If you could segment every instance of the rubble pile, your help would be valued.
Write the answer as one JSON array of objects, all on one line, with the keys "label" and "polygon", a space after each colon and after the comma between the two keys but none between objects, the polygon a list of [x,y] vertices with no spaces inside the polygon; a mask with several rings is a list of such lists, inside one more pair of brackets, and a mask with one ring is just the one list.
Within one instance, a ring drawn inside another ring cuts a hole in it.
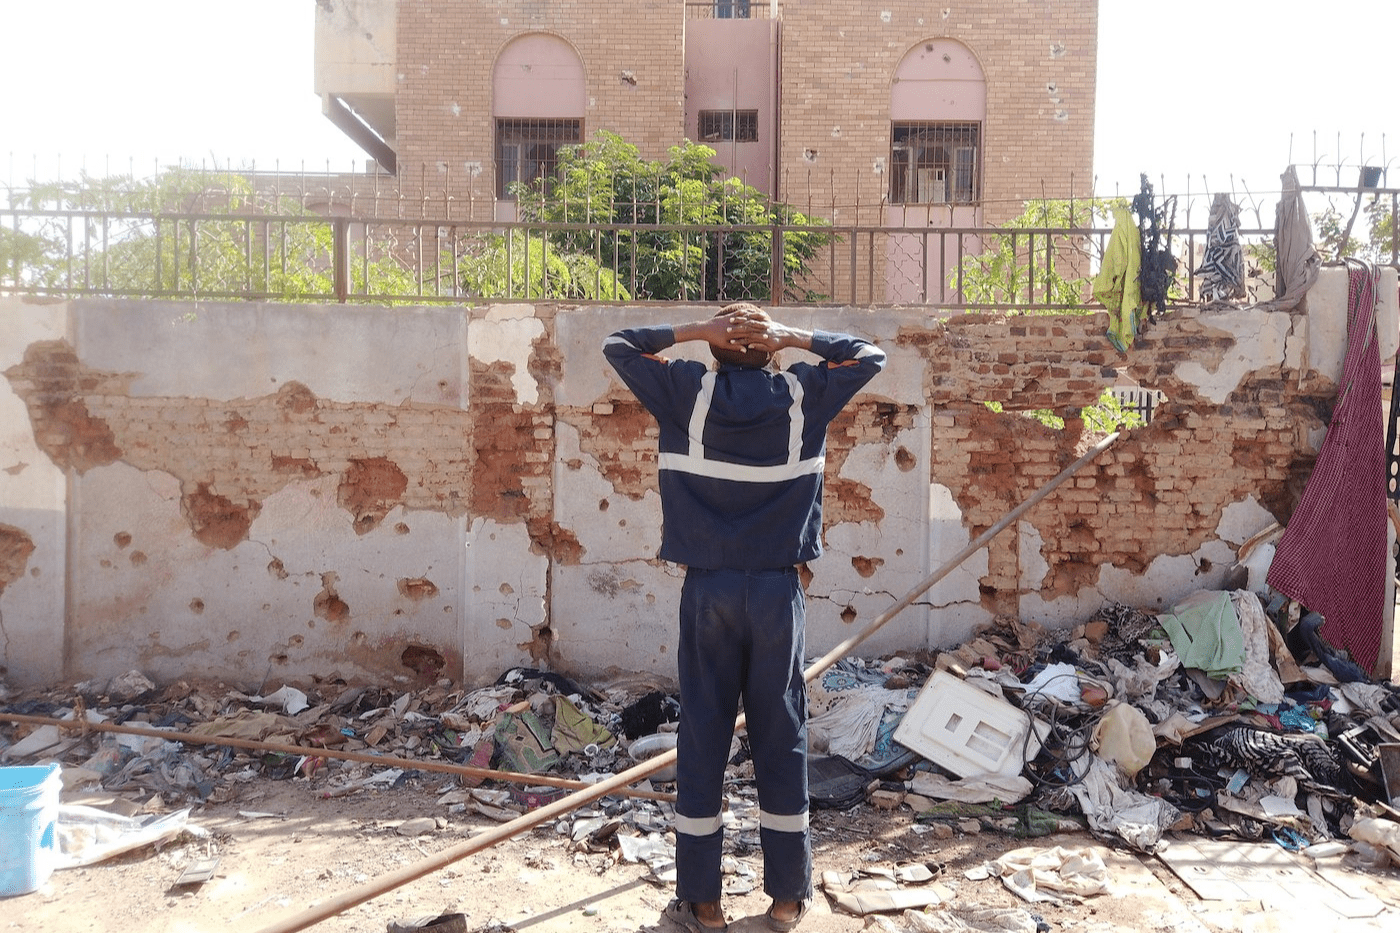
[{"label": "rubble pile", "polygon": [[[1168,833],[1269,841],[1294,851],[1326,846],[1400,862],[1400,689],[1371,679],[1320,637],[1319,620],[1284,600],[1238,591],[1201,591],[1161,614],[1114,604],[1072,629],[1054,631],[1005,617],[953,649],[876,659],[846,658],[810,679],[809,773],[814,809],[913,809],[918,832],[993,831],[1028,838],[1076,828],[1146,853],[1159,849]],[[430,793],[445,815],[471,812],[503,823],[669,748],[685,708],[666,683],[637,680],[587,685],[551,671],[514,667],[487,688],[463,689],[445,679],[412,689],[348,683],[338,677],[252,690],[183,681],[159,687],[137,671],[110,680],[30,692],[0,689],[0,765],[58,761],[66,789],[100,788],[167,810],[236,800],[255,779],[308,781],[325,798],[412,784]],[[670,770],[558,819],[553,828],[573,846],[648,866],[653,881],[674,880]],[[743,894],[757,883],[746,857],[758,850],[758,808],[746,734],[735,735],[727,781],[726,892]],[[894,881],[833,876],[823,881],[836,903],[885,904],[870,910],[906,908],[928,897],[887,893]],[[107,726],[139,727],[140,735],[104,730]]]}]

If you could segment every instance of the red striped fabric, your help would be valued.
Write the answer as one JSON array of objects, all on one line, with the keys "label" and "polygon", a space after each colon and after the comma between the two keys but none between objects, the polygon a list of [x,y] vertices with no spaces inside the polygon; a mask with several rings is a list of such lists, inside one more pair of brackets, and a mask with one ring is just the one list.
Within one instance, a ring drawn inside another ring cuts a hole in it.
[{"label": "red striped fabric", "polygon": [[1268,585],[1325,617],[1321,633],[1329,644],[1346,650],[1357,664],[1373,673],[1378,658],[1385,608],[1387,553],[1387,485],[1382,408],[1382,388],[1376,324],[1376,291],[1380,272],[1368,264],[1349,260],[1348,344],[1336,407],[1311,477],[1279,543],[1267,579]]}]

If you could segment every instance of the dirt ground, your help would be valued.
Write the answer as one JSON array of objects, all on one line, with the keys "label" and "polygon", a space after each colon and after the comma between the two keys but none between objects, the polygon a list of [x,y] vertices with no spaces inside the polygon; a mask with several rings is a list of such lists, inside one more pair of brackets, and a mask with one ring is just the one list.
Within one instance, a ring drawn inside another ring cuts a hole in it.
[{"label": "dirt ground", "polygon": [[[194,809],[189,822],[207,834],[187,835],[92,866],[59,871],[35,893],[0,900],[0,931],[122,931],[126,933],[198,933],[233,930],[256,933],[344,892],[416,863],[497,824],[473,811],[451,813],[436,800],[451,780],[430,774],[395,788],[326,799],[314,779],[258,780],[239,785],[232,799]],[[1400,929],[1400,873],[1388,868],[1362,869],[1347,859],[1335,859],[1325,873],[1338,887],[1382,901],[1378,915],[1346,919],[1333,906],[1286,897],[1293,873],[1279,873],[1280,900],[1203,901],[1159,859],[1105,846],[1082,832],[1024,840],[993,832],[959,832],[943,840],[906,807],[886,811],[866,803],[846,811],[816,810],[812,817],[816,875],[927,863],[954,911],[1009,906],[1040,916],[1052,931],[1159,931],[1271,933],[1304,929],[1309,922],[1349,933]],[[669,886],[653,881],[648,866],[621,861],[616,849],[575,842],[550,822],[458,861],[307,928],[322,931],[387,931],[390,922],[461,911],[470,931],[537,933],[681,932],[660,916],[671,895]],[[1111,891],[1076,904],[1027,904],[994,878],[971,879],[966,874],[1007,851],[1029,845],[1040,849],[1089,847],[1099,853],[1111,872]],[[848,933],[866,928],[868,919],[836,911],[819,890],[813,911],[800,928],[805,933]],[[761,882],[752,893],[725,897],[733,933],[766,931]],[[211,855],[220,860],[214,876],[200,885],[174,885],[187,865]],[[435,817],[437,828],[416,837],[397,832],[404,820]],[[742,853],[741,859],[761,871],[758,853]],[[1271,843],[1239,844],[1282,851]],[[1301,872],[1313,862],[1295,855]],[[890,913],[898,929],[912,929]]]}]

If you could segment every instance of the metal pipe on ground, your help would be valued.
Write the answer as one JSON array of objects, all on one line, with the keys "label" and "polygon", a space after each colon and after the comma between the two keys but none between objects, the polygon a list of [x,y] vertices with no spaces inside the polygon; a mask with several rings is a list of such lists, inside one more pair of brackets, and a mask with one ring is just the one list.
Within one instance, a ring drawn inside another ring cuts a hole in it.
[{"label": "metal pipe on ground", "polygon": [[[616,788],[633,783],[675,762],[677,752],[670,750],[585,790],[581,790],[401,869],[388,873],[287,918],[264,927],[256,933],[294,933],[464,858],[609,794]],[[920,596],[1051,492],[1110,447],[1121,436],[1116,432],[1106,437],[1002,518],[868,625],[864,630],[834,648],[811,666],[803,676],[809,682],[909,606]],[[739,729],[744,720],[742,716],[735,722]]]},{"label": "metal pipe on ground", "polygon": [[[586,782],[542,774],[528,774],[490,769],[439,761],[411,759],[342,749],[304,746],[222,736],[216,736],[107,723],[57,719],[0,712],[0,722],[39,725],[52,725],[64,730],[127,734],[192,744],[214,745],[261,751],[364,762],[390,767],[400,767],[521,784],[545,786],[574,790],[586,789],[594,786]],[[625,787],[615,791],[619,795],[671,802],[676,800],[675,794]]]}]

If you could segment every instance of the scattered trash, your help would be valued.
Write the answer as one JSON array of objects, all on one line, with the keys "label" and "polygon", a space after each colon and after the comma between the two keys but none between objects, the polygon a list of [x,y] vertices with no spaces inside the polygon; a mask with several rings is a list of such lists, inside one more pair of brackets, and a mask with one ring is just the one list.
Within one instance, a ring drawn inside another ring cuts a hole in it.
[{"label": "scattered trash", "polygon": [[307,695],[299,689],[285,685],[271,694],[247,698],[250,702],[281,707],[289,715],[296,715],[309,707]]},{"label": "scattered trash", "polygon": [[62,869],[91,865],[113,857],[175,836],[188,828],[189,807],[167,814],[153,814],[140,819],[111,813],[88,806],[61,804],[58,809],[57,829],[58,849],[56,867]]},{"label": "scattered trash", "polygon": [[32,892],[45,883],[55,867],[55,826],[61,786],[58,766],[51,763],[45,766],[0,767],[0,898]]},{"label": "scattered trash", "polygon": [[[1051,632],[1028,620],[999,617],[963,644],[928,656],[840,660],[810,683],[808,780],[813,811],[867,807],[877,814],[914,811],[909,832],[939,840],[981,832],[1026,839],[1079,831],[1165,858],[1190,833],[1219,846],[1253,840],[1278,855],[1382,868],[1400,857],[1400,689],[1372,681],[1321,638],[1321,621],[1281,597],[1238,591],[1200,591],[1161,615],[1113,603],[1073,628]],[[684,711],[678,697],[648,678],[588,687],[551,672],[513,667],[487,688],[457,689],[446,679],[420,689],[345,684],[338,676],[263,692],[175,683],[160,689],[135,671],[110,681],[6,695],[0,707],[0,758],[62,762],[62,785],[114,793],[112,812],[66,810],[59,820],[68,863],[89,863],[188,831],[188,809],[165,813],[168,806],[257,801],[254,780],[305,781],[322,797],[372,796],[394,788],[425,785],[424,802],[440,811],[377,826],[409,838],[443,829],[449,815],[469,814],[504,823],[567,796],[554,775],[594,784],[671,747]],[[610,795],[551,824],[576,858],[645,865],[650,883],[669,884],[675,879],[674,799],[642,781],[635,793]],[[999,920],[945,907],[949,894],[930,867],[913,863],[822,877],[831,902],[848,913],[877,915],[882,933],[960,933]],[[1107,872],[1086,848],[1018,849],[980,871],[1030,901],[1084,898],[1108,888]],[[724,805],[724,891],[737,895],[756,890],[759,812],[746,733],[733,738]],[[178,741],[174,735],[272,744],[270,750]],[[1031,914],[1010,912],[1002,919],[1027,933],[1041,926]],[[243,820],[287,820],[286,814],[238,808]],[[157,736],[112,733],[110,723],[144,726]],[[175,885],[201,883],[197,860]],[[92,726],[83,731],[58,724],[81,716]],[[673,766],[651,776],[660,783],[674,780]],[[453,763],[474,772],[438,776]]]},{"label": "scattered trash", "polygon": [[1346,918],[1376,916],[1386,908],[1382,902],[1339,879],[1335,882],[1327,875],[1312,870],[1293,853],[1276,846],[1243,846],[1224,840],[1180,839],[1165,847],[1157,856],[1202,900],[1254,901],[1275,905],[1290,916],[1308,915],[1319,909]]},{"label": "scattered trash", "polygon": [[1377,748],[1378,756],[1386,799],[1392,806],[1400,807],[1400,743],[1380,743]]},{"label": "scattered trash", "polygon": [[863,802],[879,784],[879,779],[870,771],[839,755],[809,755],[807,765],[810,801],[813,808],[847,810]]},{"label": "scattered trash", "polygon": [[1375,818],[1362,818],[1353,823],[1350,832],[1352,838],[1385,850],[1394,864],[1400,868],[1400,823],[1390,820]]},{"label": "scattered trash", "polygon": [[387,933],[467,933],[466,915],[462,913],[452,912],[404,920],[390,920],[387,925]]},{"label": "scattered trash", "polygon": [[892,877],[878,873],[846,873],[834,871],[824,871],[821,880],[822,888],[838,909],[857,916],[883,912],[900,911],[937,905],[951,899],[952,893],[947,887],[940,884],[930,884],[910,887],[902,885]]},{"label": "scattered trash", "polygon": [[57,726],[45,725],[37,728],[5,750],[4,760],[19,760],[35,756],[49,751],[62,743],[63,739]]},{"label": "scattered trash", "polygon": [[961,777],[989,774],[1017,775],[1023,770],[1027,761],[1039,752],[1040,742],[1031,719],[1014,705],[944,671],[936,671],[894,732],[894,738],[936,764]]},{"label": "scattered trash", "polygon": [[436,831],[439,827],[435,818],[429,817],[422,817],[405,820],[395,827],[395,832],[402,836],[417,836]]},{"label": "scattered trash", "polygon": [[174,888],[201,884],[211,879],[216,872],[220,864],[220,858],[215,857],[197,860],[187,865],[173,883]]},{"label": "scattered trash", "polygon": [[516,712],[506,712],[498,722],[495,732],[496,744],[506,770],[522,773],[539,773],[549,770],[559,760],[559,754],[552,744],[549,733],[536,715],[527,709]]},{"label": "scattered trash", "polygon": [[1102,760],[1118,765],[1128,777],[1135,777],[1151,760],[1156,750],[1156,740],[1151,723],[1143,712],[1136,707],[1124,702],[1113,702],[1094,728],[1091,746]]},{"label": "scattered trash", "polygon": [[[628,755],[635,761],[639,763],[676,748],[677,734],[664,732],[640,737],[633,741],[628,748]],[[671,764],[657,771],[651,775],[653,780],[664,783],[674,781],[676,774],[675,764]]]},{"label": "scattered trash", "polygon": [[156,685],[141,672],[137,670],[133,670],[111,680],[105,691],[107,695],[113,702],[124,703],[133,701],[156,689]]},{"label": "scattered trash", "polygon": [[896,919],[877,915],[868,921],[877,933],[1047,933],[1049,927],[1029,912],[1013,908],[960,908],[955,912],[945,906],[932,910],[907,910]]},{"label": "scattered trash", "polygon": [[1006,853],[993,863],[995,873],[1009,890],[1028,902],[1062,903],[1067,900],[1073,901],[1108,892],[1110,879],[1107,868],[1096,851],[1088,848],[1067,849],[1057,846],[1050,849],[1022,848]]},{"label": "scattered trash", "polygon": [[1029,796],[1035,789],[1033,782],[1021,775],[992,774],[969,778],[951,779],[940,773],[929,771],[916,771],[909,783],[909,787],[913,794],[941,800],[956,800],[971,803],[986,803],[994,800],[1006,803],[1015,803]]}]

